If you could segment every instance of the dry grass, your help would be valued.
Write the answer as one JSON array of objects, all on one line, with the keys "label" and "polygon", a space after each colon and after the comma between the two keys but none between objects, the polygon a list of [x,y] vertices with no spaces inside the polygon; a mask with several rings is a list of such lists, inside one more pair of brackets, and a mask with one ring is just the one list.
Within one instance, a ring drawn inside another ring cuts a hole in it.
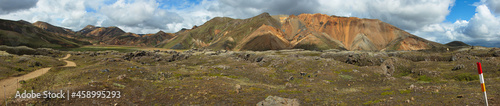
[{"label": "dry grass", "polygon": [[[190,56],[189,58],[171,62],[165,61],[155,61],[156,56],[145,56],[134,58],[130,61],[120,60],[125,53],[109,53],[92,57],[88,54],[74,55],[69,59],[75,62],[79,67],[55,68],[48,73],[36,79],[28,81],[22,88],[37,91],[65,89],[72,90],[121,90],[124,98],[116,99],[74,99],[70,100],[36,99],[26,103],[42,105],[59,104],[83,104],[93,100],[97,104],[108,104],[131,105],[135,104],[156,105],[164,104],[175,105],[197,104],[202,105],[253,105],[271,95],[289,98],[297,98],[304,105],[424,105],[434,105],[438,104],[455,105],[481,105],[481,96],[478,83],[474,78],[476,71],[474,63],[478,60],[482,62],[485,74],[487,88],[489,97],[494,99],[489,104],[498,104],[496,99],[500,94],[499,90],[500,84],[493,83],[500,80],[500,73],[498,65],[500,61],[497,57],[479,57],[470,59],[465,58],[472,55],[465,54],[456,61],[419,61],[415,62],[396,55],[394,61],[395,72],[390,75],[381,72],[381,65],[364,65],[360,66],[345,63],[334,58],[318,58],[318,52],[302,51],[283,52],[240,52],[233,54],[208,55],[202,54]],[[454,71],[450,69],[459,64],[464,64],[464,69]],[[170,58],[172,54],[160,53],[163,59]],[[238,83],[242,88],[238,94],[235,87]],[[262,62],[255,62],[258,57],[263,57]],[[121,75],[126,75],[125,79],[117,79]],[[246,54],[253,54],[246,58],[242,58]],[[110,72],[102,72],[106,68]],[[119,61],[109,61],[114,58]]]}]

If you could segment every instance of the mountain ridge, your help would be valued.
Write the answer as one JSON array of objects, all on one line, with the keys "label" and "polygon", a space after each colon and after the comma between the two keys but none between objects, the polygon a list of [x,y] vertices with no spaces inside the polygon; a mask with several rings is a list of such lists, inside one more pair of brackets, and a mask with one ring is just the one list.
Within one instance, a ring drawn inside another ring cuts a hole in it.
[{"label": "mountain ridge", "polygon": [[[234,50],[269,50],[292,49],[322,50],[331,49],[360,50],[369,50],[373,51],[388,50],[417,50],[437,48],[445,48],[446,45],[441,44],[424,39],[409,33],[394,26],[377,19],[363,19],[355,17],[346,17],[330,16],[322,14],[278,15],[272,16],[267,13],[262,14],[246,19],[234,19],[226,17],[217,17],[210,20],[195,29],[189,30],[185,30],[181,33],[176,34],[179,36],[171,40],[165,41],[155,47],[175,49],[204,48]],[[266,40],[271,42],[261,42]],[[268,45],[263,45],[263,43],[268,43]]]},{"label": "mountain ridge", "polygon": [[[84,42],[57,34],[47,31],[32,24],[23,20],[17,21],[6,20],[0,19],[0,45],[15,46],[26,46],[34,48],[68,48],[79,47],[83,45],[88,44],[88,42]],[[54,26],[47,26],[50,27],[56,27]]]},{"label": "mountain ridge", "polygon": [[78,31],[73,31],[66,28],[55,26],[45,22],[37,21],[33,25],[50,32],[63,36],[71,38],[75,38],[81,40],[91,42],[95,45],[116,45],[139,46],[146,46],[150,47],[154,46],[164,40],[173,38],[176,35],[171,33],[166,33],[162,31],[158,31],[157,33],[151,34],[137,34],[123,31],[122,29],[113,26],[109,27],[99,27],[92,25],[88,25],[80,30]]},{"label": "mountain ridge", "polygon": [[[446,48],[450,45],[445,45],[424,39],[377,19],[363,19],[355,17],[348,17],[330,16],[323,14],[275,15],[272,16],[268,13],[263,13],[256,16],[245,19],[235,19],[227,17],[216,17],[199,26],[194,26],[190,29],[183,29],[174,33],[166,33],[160,30],[156,33],[146,34],[137,34],[124,31],[117,27],[100,27],[89,25],[78,31],[73,31],[69,29],[52,25],[48,23],[39,21],[32,24],[32,25],[51,33],[68,38],[72,38],[90,42],[95,45],[113,45],[144,46],[174,49],[207,48],[217,50],[237,50],[235,51],[254,50],[258,51],[267,50],[296,49],[317,50],[335,49],[350,50],[366,50],[373,51],[396,50],[419,50],[441,48]],[[18,21],[22,24],[24,22]]]}]

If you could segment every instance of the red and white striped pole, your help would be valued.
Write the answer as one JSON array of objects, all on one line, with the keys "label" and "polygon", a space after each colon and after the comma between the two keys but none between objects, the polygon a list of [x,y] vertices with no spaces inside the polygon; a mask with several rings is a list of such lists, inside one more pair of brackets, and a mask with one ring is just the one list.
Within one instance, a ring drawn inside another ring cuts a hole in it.
[{"label": "red and white striped pole", "polygon": [[485,106],[488,106],[487,94],[486,93],[484,81],[482,69],[481,64],[480,62],[477,62],[478,70],[480,81],[482,91],[484,94]]}]

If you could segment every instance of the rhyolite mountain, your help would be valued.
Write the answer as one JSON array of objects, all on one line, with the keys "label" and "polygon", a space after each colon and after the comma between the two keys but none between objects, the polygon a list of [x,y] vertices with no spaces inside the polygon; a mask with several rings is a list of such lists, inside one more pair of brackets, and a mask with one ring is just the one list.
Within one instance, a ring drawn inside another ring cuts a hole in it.
[{"label": "rhyolite mountain", "polygon": [[154,34],[143,34],[141,35],[132,33],[128,33],[124,31],[117,27],[97,27],[92,25],[88,25],[80,30],[75,32],[71,30],[65,28],[54,26],[48,23],[39,21],[34,23],[34,25],[45,30],[62,36],[79,39],[79,40],[86,41],[90,42],[95,45],[116,45],[139,46],[147,46],[151,47],[156,45],[165,40],[173,38],[176,35],[171,33],[167,33],[160,31]]},{"label": "rhyolite mountain", "polygon": [[362,19],[354,17],[347,17],[329,16],[322,14],[279,15],[272,16],[267,13],[262,13],[260,15],[246,19],[234,19],[226,17],[217,17],[210,20],[194,29],[185,30],[177,33],[177,36],[172,39],[163,41],[156,47],[175,49],[206,48],[214,49],[239,50],[255,50],[259,51],[264,50],[297,49],[318,50],[333,49],[356,50],[371,50],[375,51],[386,50],[417,50],[439,48],[447,47],[445,45],[430,41],[411,34],[394,26],[377,19]]},{"label": "rhyolite mountain", "polygon": [[[47,31],[32,24],[23,20],[17,21],[6,20],[0,19],[0,45],[15,46],[26,46],[34,48],[64,48],[79,47],[89,43],[66,37]],[[50,27],[55,27],[53,26],[47,26]]]},{"label": "rhyolite mountain", "polygon": [[[279,15],[272,16],[267,13],[262,13],[260,15],[246,19],[234,19],[226,17],[217,17],[210,20],[200,26],[195,26],[191,29],[183,29],[175,33],[167,33],[160,31],[154,34],[140,34],[128,33],[117,27],[98,27],[90,25],[76,32],[62,27],[54,26],[48,23],[38,21],[32,24],[24,21],[10,21],[2,20],[1,33],[3,38],[0,44],[9,45],[4,42],[19,40],[19,44],[11,44],[14,45],[25,45],[33,47],[77,47],[84,44],[105,45],[152,46],[164,48],[175,49],[205,48],[217,50],[253,50],[257,51],[268,50],[295,49],[318,50],[334,49],[382,51],[387,50],[415,50],[443,48],[450,47],[449,45],[445,45],[430,41],[411,34],[394,26],[376,19],[362,19],[354,17],[348,17],[330,16],[322,14]],[[7,32],[16,32],[18,36],[5,36],[13,34]],[[43,36],[49,35],[52,37],[38,37]],[[24,40],[27,36],[30,40]],[[52,40],[52,38],[58,38],[58,40]]]}]

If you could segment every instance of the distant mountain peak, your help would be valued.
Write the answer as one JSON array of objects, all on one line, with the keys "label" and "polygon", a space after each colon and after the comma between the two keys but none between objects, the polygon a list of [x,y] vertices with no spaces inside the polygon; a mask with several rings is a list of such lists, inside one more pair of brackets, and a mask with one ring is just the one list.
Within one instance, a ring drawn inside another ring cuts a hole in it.
[{"label": "distant mountain peak", "polygon": [[471,46],[461,41],[453,41],[451,42],[450,42],[444,45],[455,47],[458,46]]},{"label": "distant mountain peak", "polygon": [[269,16],[271,15],[267,12],[264,12],[258,15],[256,16]]},{"label": "distant mountain peak", "polygon": [[32,24],[29,22],[24,20],[20,20],[18,21],[24,24]]},{"label": "distant mountain peak", "polygon": [[161,30],[156,33],[157,34],[165,34],[165,32]]},{"label": "distant mountain peak", "polygon": [[84,29],[92,29],[96,27],[92,25],[86,25],[88,26],[84,27]]}]

